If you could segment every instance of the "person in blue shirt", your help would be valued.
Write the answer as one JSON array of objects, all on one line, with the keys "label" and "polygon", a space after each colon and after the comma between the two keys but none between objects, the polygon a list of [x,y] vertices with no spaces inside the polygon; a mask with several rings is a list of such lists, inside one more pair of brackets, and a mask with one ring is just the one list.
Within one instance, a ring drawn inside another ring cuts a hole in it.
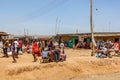
[{"label": "person in blue shirt", "polygon": [[49,58],[49,53],[48,48],[45,48],[43,52],[42,53],[42,59],[46,59]]}]

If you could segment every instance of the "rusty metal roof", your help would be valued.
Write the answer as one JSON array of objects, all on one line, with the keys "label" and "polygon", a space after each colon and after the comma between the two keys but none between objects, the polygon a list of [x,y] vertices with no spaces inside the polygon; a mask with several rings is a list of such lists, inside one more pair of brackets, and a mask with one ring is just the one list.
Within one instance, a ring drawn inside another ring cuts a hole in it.
[{"label": "rusty metal roof", "polygon": [[0,36],[8,36],[9,34],[5,32],[0,32]]}]

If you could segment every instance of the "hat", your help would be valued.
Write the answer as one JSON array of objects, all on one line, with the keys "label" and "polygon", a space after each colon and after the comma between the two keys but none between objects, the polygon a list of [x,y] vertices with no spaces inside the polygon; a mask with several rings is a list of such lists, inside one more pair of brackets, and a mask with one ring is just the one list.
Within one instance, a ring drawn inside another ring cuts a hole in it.
[{"label": "hat", "polygon": [[49,50],[47,49],[49,48],[44,48],[45,51]]}]

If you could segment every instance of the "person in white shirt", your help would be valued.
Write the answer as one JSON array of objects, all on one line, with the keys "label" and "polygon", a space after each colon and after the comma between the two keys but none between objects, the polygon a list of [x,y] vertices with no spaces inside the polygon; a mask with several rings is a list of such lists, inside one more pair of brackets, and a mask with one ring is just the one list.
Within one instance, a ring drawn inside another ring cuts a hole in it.
[{"label": "person in white shirt", "polygon": [[18,44],[19,46],[19,44],[17,40],[14,41],[15,45],[15,57],[18,58],[19,50]]}]

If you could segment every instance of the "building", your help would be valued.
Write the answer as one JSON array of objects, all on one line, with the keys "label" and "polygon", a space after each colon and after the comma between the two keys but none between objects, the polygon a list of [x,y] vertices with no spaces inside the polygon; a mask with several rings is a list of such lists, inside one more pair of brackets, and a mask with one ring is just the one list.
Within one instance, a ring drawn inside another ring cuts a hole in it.
[{"label": "building", "polygon": [[0,32],[0,40],[4,39],[8,39],[9,38],[9,34],[5,32]]},{"label": "building", "polygon": [[[56,37],[57,39],[61,39],[60,38],[66,42],[69,47],[71,47],[77,44],[79,41],[86,42],[89,44],[90,44],[91,40],[91,33],[79,33],[75,34],[57,34]],[[108,41],[112,41],[113,42],[117,40],[120,40],[120,32],[95,32],[94,35],[95,41],[104,41],[104,42]]]}]

